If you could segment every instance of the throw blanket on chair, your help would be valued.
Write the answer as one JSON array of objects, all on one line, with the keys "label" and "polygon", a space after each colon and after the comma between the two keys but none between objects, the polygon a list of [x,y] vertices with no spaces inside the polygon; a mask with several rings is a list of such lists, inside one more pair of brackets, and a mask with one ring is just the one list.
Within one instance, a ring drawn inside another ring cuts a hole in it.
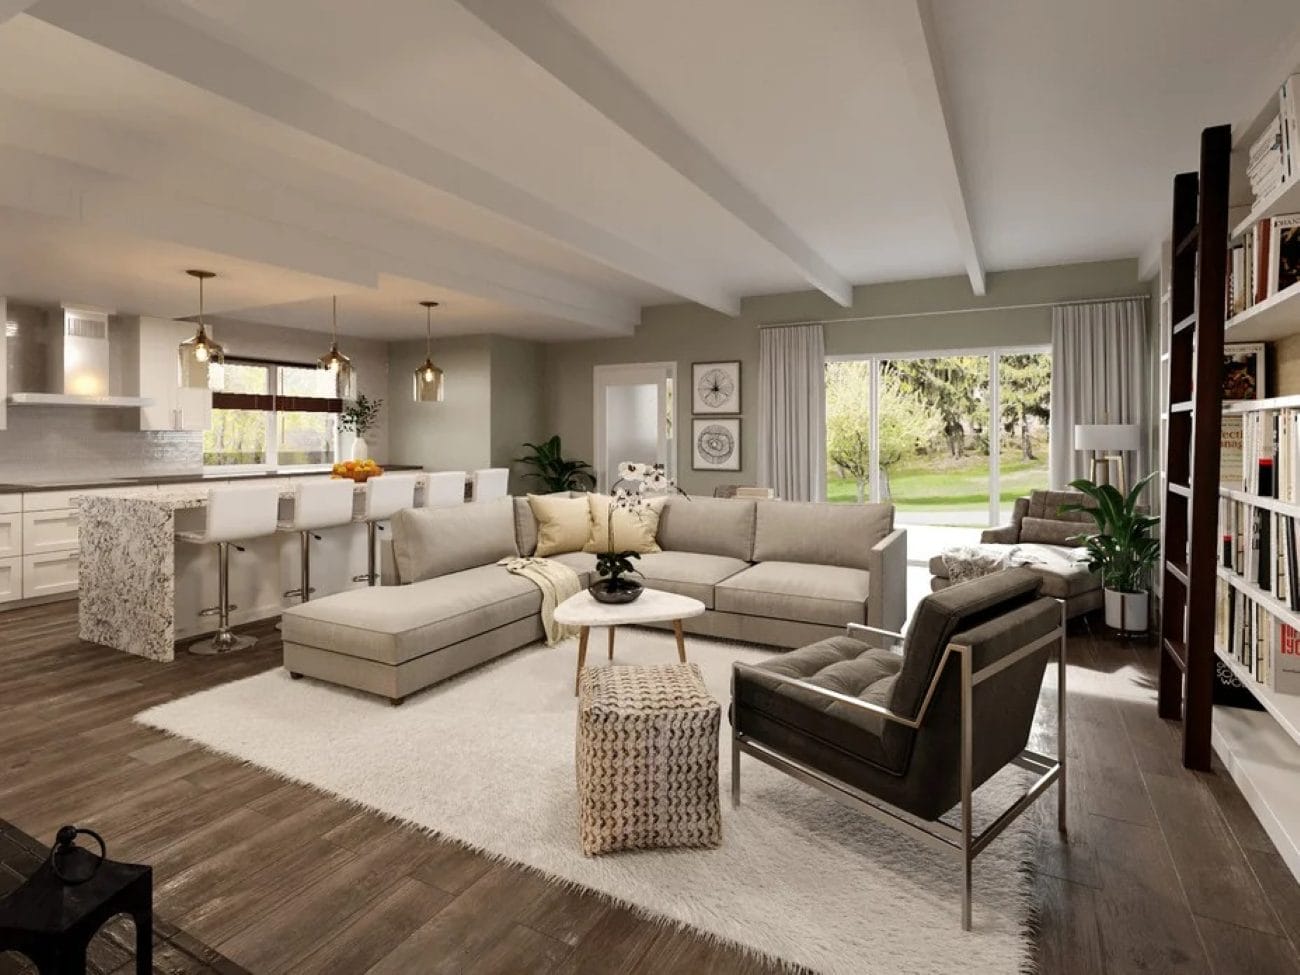
[{"label": "throw blanket on chair", "polygon": [[566,599],[578,593],[581,588],[580,579],[576,572],[561,563],[545,558],[518,557],[501,559],[498,564],[504,566],[509,572],[526,578],[535,584],[542,593],[541,614],[548,646],[553,646],[570,636],[577,635],[578,627],[560,625],[555,622],[554,613],[557,606]]},{"label": "throw blanket on chair", "polygon": [[990,545],[953,546],[940,553],[950,581],[954,584],[982,577],[1015,565],[1040,564],[1047,561],[1037,555],[1024,551],[1020,546]]}]

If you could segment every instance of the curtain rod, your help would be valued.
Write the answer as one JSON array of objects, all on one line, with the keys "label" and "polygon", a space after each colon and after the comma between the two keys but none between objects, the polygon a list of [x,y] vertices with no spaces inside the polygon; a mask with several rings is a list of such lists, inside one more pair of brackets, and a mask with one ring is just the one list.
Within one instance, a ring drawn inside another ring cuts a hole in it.
[{"label": "curtain rod", "polygon": [[948,309],[902,313],[890,313],[877,315],[762,323],[757,327],[761,329],[822,324],[827,325],[939,316],[1042,308],[1139,300],[1151,300],[1148,294],[1095,299],[1087,299]]}]

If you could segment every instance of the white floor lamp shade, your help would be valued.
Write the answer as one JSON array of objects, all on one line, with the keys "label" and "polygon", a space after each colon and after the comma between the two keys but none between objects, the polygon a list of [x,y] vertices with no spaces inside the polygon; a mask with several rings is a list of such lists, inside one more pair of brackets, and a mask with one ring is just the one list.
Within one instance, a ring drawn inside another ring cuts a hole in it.
[{"label": "white floor lamp shade", "polygon": [[1097,470],[1099,466],[1105,470],[1108,483],[1110,464],[1115,463],[1118,467],[1118,488],[1122,493],[1128,489],[1123,451],[1138,451],[1141,445],[1142,429],[1139,424],[1079,424],[1074,427],[1074,449],[1093,452],[1092,467],[1093,480],[1098,483]]}]

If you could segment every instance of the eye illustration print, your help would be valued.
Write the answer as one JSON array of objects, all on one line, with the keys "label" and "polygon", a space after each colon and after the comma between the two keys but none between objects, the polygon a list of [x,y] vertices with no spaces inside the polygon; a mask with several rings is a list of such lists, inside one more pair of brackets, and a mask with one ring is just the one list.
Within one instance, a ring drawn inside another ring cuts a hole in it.
[{"label": "eye illustration print", "polygon": [[740,469],[740,454],[739,419],[698,420],[694,421],[693,438],[694,443],[693,458],[693,469],[704,470],[735,471]]}]

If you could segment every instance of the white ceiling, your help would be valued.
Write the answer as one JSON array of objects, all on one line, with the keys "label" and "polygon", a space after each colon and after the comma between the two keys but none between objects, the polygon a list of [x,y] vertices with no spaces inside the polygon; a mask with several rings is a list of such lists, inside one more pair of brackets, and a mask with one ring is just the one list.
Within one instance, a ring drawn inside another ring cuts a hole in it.
[{"label": "white ceiling", "polygon": [[549,339],[630,333],[645,305],[690,299],[733,314],[742,296],[817,288],[843,303],[852,284],[962,273],[980,290],[984,271],[1140,255],[1163,236],[1172,173],[1195,166],[1199,127],[1251,116],[1300,54],[1300,23],[1291,0],[661,0],[371,0],[5,0],[0,5],[0,292],[35,301],[73,300],[142,314],[191,314],[190,265],[219,271],[209,295],[214,312],[254,321],[328,330],[328,295],[342,294],[343,331],[389,339],[422,334],[421,297],[445,301],[436,321],[440,333],[490,331]]}]

